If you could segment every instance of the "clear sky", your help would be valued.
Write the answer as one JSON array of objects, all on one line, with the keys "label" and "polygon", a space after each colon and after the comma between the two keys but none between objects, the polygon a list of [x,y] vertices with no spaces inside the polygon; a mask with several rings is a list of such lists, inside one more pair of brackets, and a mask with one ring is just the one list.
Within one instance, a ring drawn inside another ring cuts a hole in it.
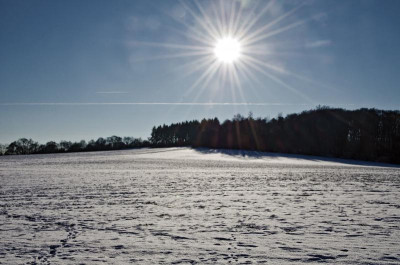
[{"label": "clear sky", "polygon": [[[0,143],[8,143],[21,137],[32,138],[42,143],[51,140],[80,140],[115,135],[147,138],[150,134],[152,126],[191,119],[218,117],[222,121],[238,113],[245,115],[251,110],[255,117],[274,117],[279,113],[287,114],[314,108],[319,104],[350,109],[365,107],[388,109],[400,109],[400,0],[375,0],[275,1],[259,0],[193,1],[137,0],[133,1],[71,0],[42,0],[30,1],[0,0]],[[220,55],[228,52],[228,61]],[[217,47],[221,42],[229,45]]]}]

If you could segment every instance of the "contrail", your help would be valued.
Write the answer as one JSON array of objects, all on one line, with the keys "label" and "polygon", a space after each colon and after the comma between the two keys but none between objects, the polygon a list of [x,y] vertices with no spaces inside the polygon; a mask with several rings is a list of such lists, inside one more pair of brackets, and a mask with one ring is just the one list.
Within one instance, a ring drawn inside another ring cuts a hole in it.
[{"label": "contrail", "polygon": [[6,102],[4,103],[0,103],[0,106],[87,106],[120,105],[165,105],[188,106],[292,106],[307,106],[311,104],[293,103],[287,103],[259,102]]},{"label": "contrail", "polygon": [[130,92],[120,91],[99,91],[94,93],[98,94],[127,94]]}]

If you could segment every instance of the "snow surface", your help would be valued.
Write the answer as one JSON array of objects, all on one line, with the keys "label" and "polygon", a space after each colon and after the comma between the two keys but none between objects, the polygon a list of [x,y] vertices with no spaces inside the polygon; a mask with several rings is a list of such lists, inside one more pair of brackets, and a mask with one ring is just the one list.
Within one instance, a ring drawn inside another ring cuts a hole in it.
[{"label": "snow surface", "polygon": [[315,157],[239,151],[179,148],[143,149],[123,151],[0,157],[0,264],[264,264],[400,264],[400,168],[389,165]]}]

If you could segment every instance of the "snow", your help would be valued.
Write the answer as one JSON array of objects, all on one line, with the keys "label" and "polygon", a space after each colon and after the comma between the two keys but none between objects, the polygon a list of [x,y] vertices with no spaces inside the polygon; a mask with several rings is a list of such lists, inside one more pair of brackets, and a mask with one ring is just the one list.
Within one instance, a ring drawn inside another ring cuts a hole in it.
[{"label": "snow", "polygon": [[307,264],[311,263],[362,264],[400,264],[400,167],[389,165],[327,158],[242,151],[180,148],[164,148],[102,152],[0,157],[0,264],[7,264],[189,264]]}]

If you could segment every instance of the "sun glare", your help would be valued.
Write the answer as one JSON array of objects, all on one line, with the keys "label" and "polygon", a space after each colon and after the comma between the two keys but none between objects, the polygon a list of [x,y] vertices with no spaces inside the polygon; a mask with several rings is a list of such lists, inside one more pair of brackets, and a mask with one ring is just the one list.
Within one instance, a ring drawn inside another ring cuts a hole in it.
[{"label": "sun glare", "polygon": [[241,46],[238,40],[235,39],[230,37],[228,37],[218,40],[215,46],[214,53],[218,60],[225,63],[231,63],[235,61],[240,57],[241,51]]},{"label": "sun glare", "polygon": [[[181,11],[178,15],[172,12],[170,16],[182,26],[183,30],[172,28],[179,34],[188,39],[185,43],[150,42],[132,42],[133,45],[153,46],[166,49],[166,53],[137,60],[172,59],[192,58],[181,65],[176,67],[176,71],[184,77],[191,75],[196,76],[185,95],[196,93],[194,99],[199,98],[207,89],[216,87],[229,88],[234,101],[240,100],[245,101],[245,92],[242,86],[243,82],[262,84],[257,75],[261,75],[278,85],[285,88],[311,102],[309,98],[284,80],[289,77],[299,79],[307,82],[316,83],[311,79],[294,73],[278,65],[279,55],[286,56],[292,54],[285,49],[292,47],[297,47],[295,42],[291,43],[287,38],[291,38],[288,32],[307,23],[310,19],[314,20],[314,16],[310,18],[296,19],[294,16],[295,12],[306,5],[297,3],[287,10],[275,11],[281,9],[280,1],[268,0],[253,1],[260,3],[248,6],[246,1],[221,0],[217,1],[180,1],[179,7]],[[282,41],[286,45],[280,45],[280,34],[284,34]]]}]

